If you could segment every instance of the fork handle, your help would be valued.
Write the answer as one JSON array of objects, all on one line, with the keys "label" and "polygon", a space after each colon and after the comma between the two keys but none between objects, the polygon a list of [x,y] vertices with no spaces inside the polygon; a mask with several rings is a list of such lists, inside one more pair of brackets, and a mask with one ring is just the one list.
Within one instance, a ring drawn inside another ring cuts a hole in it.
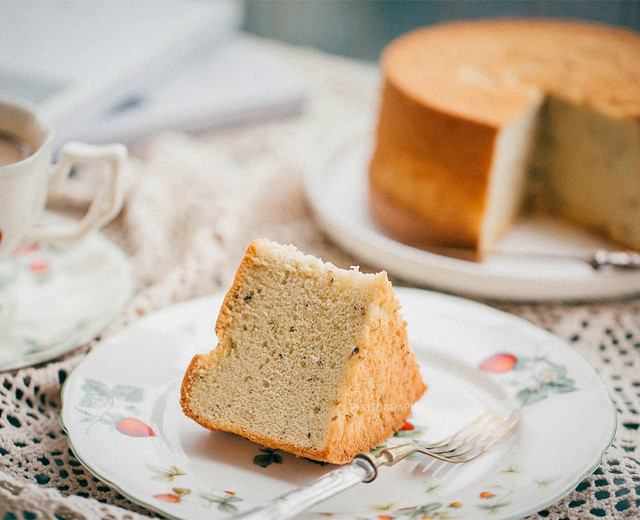
[{"label": "fork handle", "polygon": [[233,517],[236,520],[282,520],[289,519],[301,512],[324,500],[361,482],[370,482],[376,477],[376,471],[371,462],[364,458],[356,458],[352,463],[332,471],[304,486],[294,490],[258,507]]}]

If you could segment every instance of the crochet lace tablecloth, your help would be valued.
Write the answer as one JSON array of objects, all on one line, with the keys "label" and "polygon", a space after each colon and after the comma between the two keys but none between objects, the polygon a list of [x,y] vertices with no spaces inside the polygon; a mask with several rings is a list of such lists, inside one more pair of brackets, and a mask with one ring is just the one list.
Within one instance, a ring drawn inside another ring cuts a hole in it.
[{"label": "crochet lace tablecloth", "polygon": [[[287,47],[271,42],[263,42],[308,80],[308,100],[299,115],[275,121],[264,121],[194,136],[170,132],[152,136],[133,147],[129,167],[131,179],[123,212],[103,232],[129,254],[139,290],[118,321],[101,335],[107,337],[141,315],[187,299],[227,288],[246,246],[253,238],[266,237],[295,246],[344,268],[359,263],[329,242],[314,222],[303,188],[303,172],[328,157],[341,142],[373,129],[380,86],[377,68],[305,49]],[[91,475],[73,455],[59,421],[61,383],[92,346],[84,345],[62,358],[42,365],[0,374],[0,520],[18,518],[94,518],[133,519],[155,516]],[[563,338],[590,361],[606,384],[618,412],[618,431],[596,472],[586,477],[574,492],[531,518],[640,518],[640,465],[638,448],[640,415],[640,298],[604,303],[576,304],[531,304],[487,303],[522,317]],[[66,209],[81,210],[91,183],[91,171],[77,178],[77,190],[58,203]]]}]

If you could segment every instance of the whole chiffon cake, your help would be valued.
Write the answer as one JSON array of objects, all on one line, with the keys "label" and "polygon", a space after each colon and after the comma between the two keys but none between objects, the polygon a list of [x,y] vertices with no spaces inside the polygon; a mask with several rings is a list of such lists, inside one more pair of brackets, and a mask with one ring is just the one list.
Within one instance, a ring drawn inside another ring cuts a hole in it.
[{"label": "whole chiffon cake", "polygon": [[636,32],[594,24],[568,21],[502,19],[447,23],[416,30],[397,39],[386,48],[381,59],[383,85],[374,152],[369,166],[370,206],[375,219],[391,236],[420,247],[451,247],[472,249],[480,259],[486,257],[523,212],[541,212],[557,215],[633,249],[640,249],[640,36]]}]

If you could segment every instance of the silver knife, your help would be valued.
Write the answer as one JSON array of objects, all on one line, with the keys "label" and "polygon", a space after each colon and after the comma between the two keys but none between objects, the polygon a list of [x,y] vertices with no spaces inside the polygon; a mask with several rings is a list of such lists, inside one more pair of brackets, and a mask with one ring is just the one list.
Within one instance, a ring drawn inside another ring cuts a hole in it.
[{"label": "silver knife", "polygon": [[[596,270],[598,270],[608,267],[616,269],[635,270],[640,268],[640,253],[629,251],[613,251],[602,249],[597,249],[593,253],[577,254],[549,253],[523,252],[503,252],[497,251],[494,257],[499,258],[542,259],[575,260],[586,263]],[[453,248],[434,248],[426,251],[436,254],[467,261],[477,261],[477,257],[475,252],[469,250]]]}]

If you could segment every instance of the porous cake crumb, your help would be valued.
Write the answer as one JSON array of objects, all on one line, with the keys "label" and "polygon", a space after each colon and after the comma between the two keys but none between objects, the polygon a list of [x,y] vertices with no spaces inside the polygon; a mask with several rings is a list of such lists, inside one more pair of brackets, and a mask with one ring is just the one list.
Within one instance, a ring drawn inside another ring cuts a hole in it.
[{"label": "porous cake crumb", "polygon": [[358,453],[375,448],[402,426],[410,414],[412,405],[426,390],[407,337],[406,325],[386,273],[364,274],[355,269],[345,270],[300,252],[296,248],[261,239],[250,244],[240,264],[231,288],[225,296],[215,328],[220,343],[212,352],[194,357],[186,372],[181,389],[181,404],[186,415],[208,429],[233,432],[268,447],[284,450],[307,458],[339,464],[348,462]]}]

